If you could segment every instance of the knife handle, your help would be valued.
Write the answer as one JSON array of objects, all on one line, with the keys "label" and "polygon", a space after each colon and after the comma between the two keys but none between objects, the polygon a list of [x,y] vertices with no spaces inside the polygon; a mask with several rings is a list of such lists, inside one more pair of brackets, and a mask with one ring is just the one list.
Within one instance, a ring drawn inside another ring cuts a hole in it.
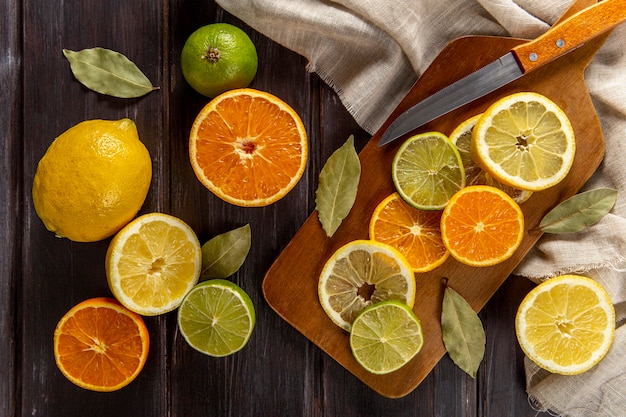
[{"label": "knife handle", "polygon": [[626,0],[602,0],[597,3],[573,15],[569,18],[554,26],[534,40],[514,47],[512,51],[525,73],[583,45],[587,41],[615,27],[626,20]]}]

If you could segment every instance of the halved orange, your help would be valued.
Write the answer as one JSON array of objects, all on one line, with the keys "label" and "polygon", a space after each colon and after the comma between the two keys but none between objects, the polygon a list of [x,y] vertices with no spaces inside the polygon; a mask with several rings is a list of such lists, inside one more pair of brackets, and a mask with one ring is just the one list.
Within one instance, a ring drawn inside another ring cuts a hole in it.
[{"label": "halved orange", "polygon": [[90,390],[104,392],[119,390],[134,380],[143,368],[148,356],[149,344],[149,334],[141,316],[127,309],[113,298],[92,298],[77,304],[66,313],[58,323],[54,333],[54,354],[57,366],[64,376],[78,386]]},{"label": "halved orange", "polygon": [[308,155],[307,133],[298,114],[283,100],[269,93],[253,89],[243,88],[225,92],[209,102],[199,113],[191,129],[189,147],[191,165],[199,181],[221,199],[238,206],[266,206],[279,200],[292,190],[303,175]]},{"label": "halved orange", "polygon": [[476,185],[463,188],[452,197],[443,212],[441,220],[441,231],[443,241],[453,257],[460,262],[472,266],[490,266],[504,261],[512,256],[521,243],[524,233],[524,216],[518,204],[508,195],[503,191],[495,187],[483,185]]},{"label": "halved orange", "polygon": [[378,204],[370,220],[369,231],[370,239],[391,245],[401,252],[409,262],[414,272],[425,272],[433,269],[440,265],[448,258],[449,254],[441,238],[440,225],[442,210],[422,210],[412,207],[397,193],[393,193]]}]

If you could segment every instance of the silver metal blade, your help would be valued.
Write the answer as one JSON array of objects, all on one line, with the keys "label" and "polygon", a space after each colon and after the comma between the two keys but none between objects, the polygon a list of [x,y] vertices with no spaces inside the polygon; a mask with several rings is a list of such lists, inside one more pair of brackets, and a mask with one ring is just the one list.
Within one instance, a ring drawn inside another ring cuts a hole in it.
[{"label": "silver metal blade", "polygon": [[448,86],[420,102],[403,113],[395,119],[383,134],[378,144],[379,147],[384,145],[425,124],[489,93],[521,77],[523,73],[511,51],[497,60],[485,66],[473,73]]}]

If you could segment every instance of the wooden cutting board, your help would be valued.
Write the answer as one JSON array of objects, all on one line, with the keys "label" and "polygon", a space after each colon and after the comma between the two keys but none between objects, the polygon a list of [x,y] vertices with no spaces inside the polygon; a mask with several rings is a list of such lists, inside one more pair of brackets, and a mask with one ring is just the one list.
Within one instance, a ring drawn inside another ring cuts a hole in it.
[{"label": "wooden cutting board", "polygon": [[[414,390],[446,353],[442,341],[440,321],[444,277],[448,279],[448,284],[463,296],[477,312],[481,309],[542,235],[536,229],[542,217],[557,204],[578,192],[602,161],[604,150],[604,141],[600,125],[583,78],[585,69],[608,35],[604,35],[562,58],[483,98],[438,119],[414,132],[438,131],[448,134],[461,122],[483,111],[498,98],[520,91],[532,91],[545,95],[557,103],[570,118],[576,135],[577,147],[575,161],[566,179],[550,189],[535,193],[521,206],[525,216],[526,230],[522,244],[512,258],[496,266],[479,268],[462,265],[451,257],[441,266],[430,272],[416,274],[417,293],[414,310],[422,324],[425,342],[419,354],[404,367],[392,373],[379,376],[367,372],[355,361],[349,347],[349,334],[332,323],[320,305],[317,291],[318,277],[325,263],[334,251],[349,241],[368,238],[368,222],[377,204],[394,190],[390,172],[392,159],[403,140],[398,140],[379,149],[377,145],[381,135],[392,120],[413,104],[501,56],[523,40],[497,37],[467,37],[456,40],[445,47],[382,127],[372,138],[359,155],[362,167],[362,172],[356,203],[332,238],[326,236],[314,211],[268,271],[263,282],[263,293],[268,303],[280,316],[371,388],[385,397],[399,398]],[[595,2],[589,1],[576,1],[565,17]]]}]

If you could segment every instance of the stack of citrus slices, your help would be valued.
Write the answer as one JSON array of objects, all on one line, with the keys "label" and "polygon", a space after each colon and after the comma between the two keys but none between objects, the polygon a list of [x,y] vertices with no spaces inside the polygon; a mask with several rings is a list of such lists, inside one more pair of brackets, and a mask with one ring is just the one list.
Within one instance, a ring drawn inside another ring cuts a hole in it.
[{"label": "stack of citrus slices", "polygon": [[348,243],[337,250],[326,263],[320,275],[318,286],[319,300],[328,317],[338,326],[350,333],[350,346],[357,362],[370,372],[377,374],[385,374],[395,371],[410,361],[421,349],[423,342],[421,326],[412,309],[415,299],[415,278],[410,264],[400,252],[386,244],[370,240],[357,240]]},{"label": "stack of citrus slices", "polygon": [[[397,193],[407,205],[418,211],[411,212],[407,206],[399,210],[400,204],[390,196],[375,210],[370,223],[370,238],[391,244],[412,260],[415,272],[425,272],[438,266],[445,261],[448,253],[458,261],[471,266],[491,266],[509,259],[521,244],[524,230],[524,217],[519,205],[527,200],[533,193],[555,185],[565,178],[572,165],[575,152],[574,131],[566,115],[554,102],[537,93],[523,92],[504,97],[492,104],[486,111],[459,124],[449,137],[437,132],[424,133],[409,138],[398,150],[392,164],[392,177]],[[428,216],[432,219],[441,218],[438,227],[424,227],[424,219]]]},{"label": "stack of citrus slices", "polygon": [[573,129],[565,113],[554,103],[542,95],[528,92],[514,94],[499,100],[483,113],[461,123],[452,133],[450,138],[439,132],[417,134],[402,144],[393,159],[391,173],[396,192],[383,199],[374,210],[369,223],[369,240],[353,241],[338,249],[326,263],[319,277],[318,293],[322,308],[333,322],[350,333],[350,345],[356,361],[370,372],[378,374],[391,372],[405,365],[419,352],[423,341],[420,325],[412,310],[415,294],[415,274],[430,271],[443,264],[451,256],[460,263],[475,267],[492,266],[511,258],[521,244],[524,234],[524,216],[520,206],[535,192],[552,186],[564,179],[573,163],[575,148]]}]

